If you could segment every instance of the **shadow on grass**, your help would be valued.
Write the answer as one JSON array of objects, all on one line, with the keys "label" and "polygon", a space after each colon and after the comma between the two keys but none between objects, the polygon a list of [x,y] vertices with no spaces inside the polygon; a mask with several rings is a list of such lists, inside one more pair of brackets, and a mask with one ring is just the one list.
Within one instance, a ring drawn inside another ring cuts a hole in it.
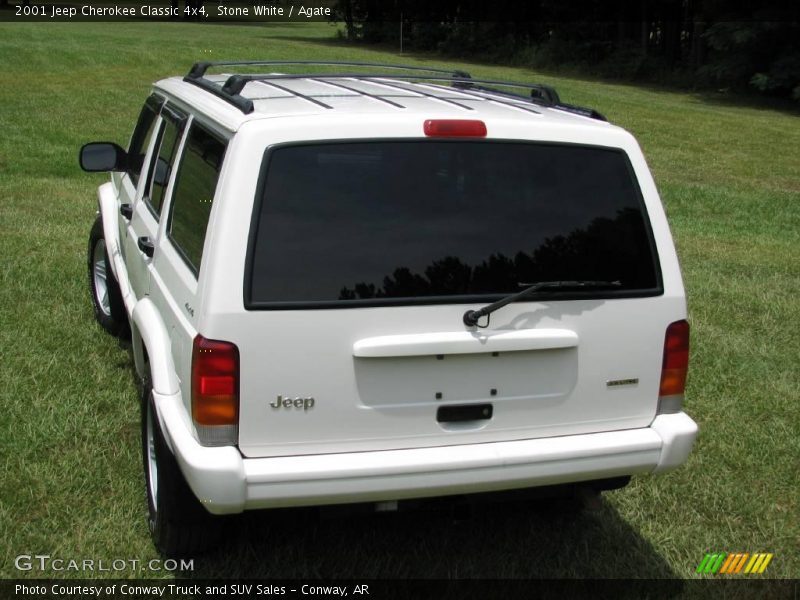
[{"label": "shadow on grass", "polygon": [[678,578],[654,548],[628,525],[608,502],[595,498],[586,506],[560,500],[490,498],[476,504],[459,497],[426,501],[406,511],[379,513],[346,509],[285,509],[247,513],[231,520],[228,536],[216,552],[195,558],[192,578],[209,579],[236,577],[304,579],[314,578],[361,579],[476,578],[499,579],[526,578]]}]

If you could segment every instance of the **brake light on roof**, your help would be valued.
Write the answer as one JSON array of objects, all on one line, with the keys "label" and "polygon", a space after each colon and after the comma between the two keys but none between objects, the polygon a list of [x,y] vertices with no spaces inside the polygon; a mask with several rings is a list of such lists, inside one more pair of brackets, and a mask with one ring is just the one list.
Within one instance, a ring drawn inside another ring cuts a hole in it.
[{"label": "brake light on roof", "polygon": [[665,336],[659,396],[659,414],[680,412],[683,401],[688,370],[689,354],[689,324],[685,319],[671,323],[667,328]]},{"label": "brake light on roof", "polygon": [[206,445],[222,445],[235,443],[238,435],[239,401],[239,354],[237,346],[229,342],[206,339],[198,334],[193,341],[191,386],[192,408],[192,417],[197,429],[200,442]]},{"label": "brake light on roof", "polygon": [[487,129],[485,123],[479,120],[455,119],[430,119],[424,121],[423,129],[426,136],[433,137],[486,137],[487,133]]}]

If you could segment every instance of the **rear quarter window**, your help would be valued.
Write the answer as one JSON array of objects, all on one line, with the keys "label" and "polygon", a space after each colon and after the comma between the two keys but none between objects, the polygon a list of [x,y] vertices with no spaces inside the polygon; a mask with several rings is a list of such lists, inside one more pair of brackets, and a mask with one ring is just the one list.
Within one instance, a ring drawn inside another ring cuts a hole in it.
[{"label": "rear quarter window", "polygon": [[188,134],[176,179],[168,224],[168,236],[195,274],[199,272],[207,228],[220,172],[226,148],[226,144],[201,126],[193,124]]}]

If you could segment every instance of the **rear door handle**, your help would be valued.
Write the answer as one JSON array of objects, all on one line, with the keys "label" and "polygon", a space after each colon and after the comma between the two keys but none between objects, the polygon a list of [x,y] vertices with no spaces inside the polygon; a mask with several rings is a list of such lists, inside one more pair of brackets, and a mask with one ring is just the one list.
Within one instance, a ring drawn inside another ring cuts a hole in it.
[{"label": "rear door handle", "polygon": [[137,243],[138,247],[142,253],[144,253],[147,257],[152,258],[154,254],[154,245],[151,239],[147,236],[142,236],[138,238]]},{"label": "rear door handle", "polygon": [[131,220],[133,213],[133,209],[131,204],[125,203],[120,206],[120,213],[127,221]]}]

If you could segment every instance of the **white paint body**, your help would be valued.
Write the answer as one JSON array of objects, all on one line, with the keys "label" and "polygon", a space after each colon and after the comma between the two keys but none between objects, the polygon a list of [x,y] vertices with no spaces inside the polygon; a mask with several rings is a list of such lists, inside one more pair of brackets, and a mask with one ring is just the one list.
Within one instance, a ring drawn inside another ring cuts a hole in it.
[{"label": "white paint body", "polygon": [[[469,114],[455,105],[407,94],[404,111],[361,96],[331,100],[335,110],[324,110],[296,98],[272,99],[269,108],[248,115],[175,77],[156,84],[155,92],[229,141],[212,208],[200,271],[195,278],[165,234],[165,226],[140,207],[141,195],[122,174],[100,188],[100,204],[111,263],[132,322],[136,366],[143,370],[146,349],[160,424],[191,488],[212,513],[231,513],[253,508],[384,500],[528,487],[668,470],[686,461],[698,428],[685,413],[657,415],[664,335],[668,324],[686,318],[685,296],[675,249],[657,190],[636,141],[628,132],[607,123],[546,108],[537,115],[487,102]],[[653,298],[512,303],[492,315],[490,328],[477,331],[462,324],[465,304],[304,310],[245,310],[243,299],[247,245],[262,158],[271,145],[303,141],[421,137],[422,121],[439,118],[479,118],[486,123],[489,139],[549,141],[620,148],[628,155],[644,199],[657,250],[664,294]],[[196,335],[236,343],[240,354],[240,420],[237,446],[205,447],[199,443],[190,415],[191,342]],[[488,421],[442,424],[434,418],[438,404],[492,403],[495,415]],[[313,410],[270,408],[278,396],[314,398]],[[147,234],[156,241],[155,257],[147,260],[135,247],[136,236]],[[119,204],[132,202],[135,218],[120,227]],[[630,379],[638,383],[609,387],[606,382]]]}]

